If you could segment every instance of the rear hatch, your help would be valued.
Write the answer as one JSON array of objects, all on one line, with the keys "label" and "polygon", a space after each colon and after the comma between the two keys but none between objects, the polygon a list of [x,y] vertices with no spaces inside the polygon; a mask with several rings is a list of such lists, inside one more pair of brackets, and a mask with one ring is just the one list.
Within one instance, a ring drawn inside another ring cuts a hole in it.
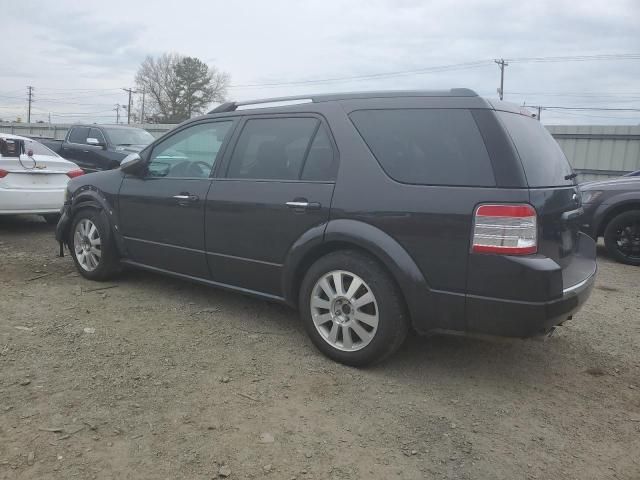
[{"label": "rear hatch", "polygon": [[498,111],[498,116],[509,134],[520,157],[530,191],[530,203],[536,209],[538,216],[538,253],[552,259],[563,269],[563,288],[566,289],[578,284],[590,276],[595,271],[595,251],[593,241],[579,231],[582,212],[580,192],[572,169],[559,145],[546,129],[536,119],[517,113]]},{"label": "rear hatch", "polygon": [[8,173],[0,180],[0,188],[17,190],[21,189],[36,190],[59,190],[65,188],[69,180],[67,173],[70,169],[71,164],[63,159],[58,157],[34,155],[34,159],[23,154],[20,158],[0,157],[0,168]]}]

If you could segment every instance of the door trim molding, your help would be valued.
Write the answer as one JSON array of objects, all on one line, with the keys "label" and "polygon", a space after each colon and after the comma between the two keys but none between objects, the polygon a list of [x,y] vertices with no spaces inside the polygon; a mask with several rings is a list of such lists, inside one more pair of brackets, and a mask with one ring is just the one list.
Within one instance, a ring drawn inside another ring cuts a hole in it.
[{"label": "door trim molding", "polygon": [[191,252],[226,258],[248,262],[257,263],[278,268],[282,268],[283,264],[237,256],[226,254],[211,252],[170,244],[132,237],[126,236],[122,236],[125,240],[155,245],[165,247],[174,248]]},{"label": "door trim molding", "polygon": [[208,255],[222,257],[237,260],[255,263],[281,268],[283,267],[283,264],[254,259],[226,254],[211,252],[204,252]]},{"label": "door trim molding", "polygon": [[123,236],[124,240],[150,244],[165,247],[175,248],[178,249],[198,253],[203,253],[201,254],[207,253],[203,250],[195,249],[176,245],[159,242],[143,239],[132,237],[127,236]]}]

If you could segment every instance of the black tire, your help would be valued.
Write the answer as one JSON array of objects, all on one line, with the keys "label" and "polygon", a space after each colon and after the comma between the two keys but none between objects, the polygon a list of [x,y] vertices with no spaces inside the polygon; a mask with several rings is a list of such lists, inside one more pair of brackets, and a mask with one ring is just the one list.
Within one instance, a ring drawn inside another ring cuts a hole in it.
[{"label": "black tire", "polygon": [[[82,276],[88,279],[98,281],[106,280],[111,278],[120,271],[119,260],[109,223],[103,211],[90,208],[85,208],[80,210],[74,215],[71,229],[69,235],[69,244],[72,257],[77,269]],[[76,253],[76,243],[77,239],[75,234],[78,224],[86,219],[91,221],[97,229],[101,243],[100,248],[101,253],[99,261],[94,269],[90,271],[84,268],[81,264]]]},{"label": "black tire", "polygon": [[56,213],[52,214],[46,214],[42,215],[43,218],[47,224],[52,225],[57,225],[58,222],[60,218],[60,214]]},{"label": "black tire", "polygon": [[[351,366],[360,367],[383,361],[397,351],[404,341],[408,331],[409,323],[404,302],[396,283],[379,263],[369,256],[352,250],[344,250],[331,253],[317,260],[308,270],[301,285],[299,300],[299,309],[303,324],[314,345],[324,354],[335,361]],[[353,273],[366,283],[373,294],[377,305],[378,325],[369,343],[357,351],[343,351],[329,343],[320,333],[314,323],[311,308],[311,298],[317,282],[324,276],[332,271],[341,271]]]},{"label": "black tire", "polygon": [[[621,213],[614,217],[607,225],[604,232],[604,239],[607,250],[611,257],[617,261],[625,264],[639,266],[640,264],[640,210],[630,210]],[[627,250],[621,248],[619,244],[621,232],[626,228],[630,228],[630,231],[625,232],[626,240],[632,244],[631,248]]]}]

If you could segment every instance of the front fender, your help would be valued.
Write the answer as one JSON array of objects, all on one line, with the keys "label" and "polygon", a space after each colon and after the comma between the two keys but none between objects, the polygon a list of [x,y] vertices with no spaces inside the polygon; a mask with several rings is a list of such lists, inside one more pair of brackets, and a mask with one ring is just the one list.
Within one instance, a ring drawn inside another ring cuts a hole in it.
[{"label": "front fender", "polygon": [[621,193],[606,199],[606,203],[601,204],[596,210],[593,221],[593,231],[597,236],[597,234],[603,226],[602,223],[614,209],[616,209],[627,204],[640,204],[640,192],[634,191]]},{"label": "front fender", "polygon": [[80,209],[88,207],[104,212],[106,218],[110,226],[111,233],[118,252],[123,257],[125,253],[125,248],[123,239],[119,231],[118,226],[117,210],[111,204],[106,196],[97,188],[93,186],[84,186],[75,191],[69,203],[64,206],[61,219],[56,230],[56,239],[60,242],[65,243],[69,248],[70,240],[70,231],[73,221],[74,216]]}]

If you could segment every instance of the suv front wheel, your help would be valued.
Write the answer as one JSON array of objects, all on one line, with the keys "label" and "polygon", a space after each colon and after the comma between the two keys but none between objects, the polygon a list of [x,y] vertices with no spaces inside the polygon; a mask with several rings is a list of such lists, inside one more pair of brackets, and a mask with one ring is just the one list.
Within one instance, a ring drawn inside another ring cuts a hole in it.
[{"label": "suv front wheel", "polygon": [[106,280],[119,270],[119,263],[117,253],[111,235],[109,224],[103,212],[90,208],[86,208],[79,211],[74,217],[70,235],[70,244],[72,257],[80,274],[84,277],[91,280]]},{"label": "suv front wheel", "polygon": [[403,301],[395,283],[375,259],[354,251],[338,251],[322,257],[313,264],[306,274],[301,287],[299,306],[305,328],[315,346],[333,360],[352,366],[363,366],[386,359],[401,346],[407,334],[408,322]]},{"label": "suv front wheel", "polygon": [[619,262],[631,265],[640,266],[640,210],[630,210],[619,214],[610,221],[604,231],[604,237],[605,245],[610,255]]}]

